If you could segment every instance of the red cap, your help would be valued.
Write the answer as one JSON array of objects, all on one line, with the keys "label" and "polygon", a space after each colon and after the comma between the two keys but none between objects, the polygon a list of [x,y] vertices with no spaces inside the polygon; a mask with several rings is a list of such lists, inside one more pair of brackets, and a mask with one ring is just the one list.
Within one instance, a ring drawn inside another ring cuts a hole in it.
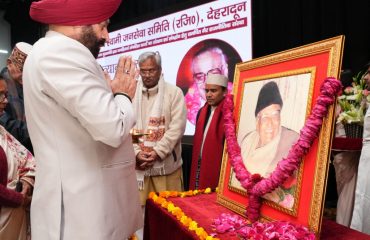
[{"label": "red cap", "polygon": [[96,24],[104,21],[110,18],[116,11],[121,3],[121,0],[40,0],[31,4],[30,11],[30,15],[33,20],[42,23],[46,24],[50,24],[72,26],[87,25]]}]

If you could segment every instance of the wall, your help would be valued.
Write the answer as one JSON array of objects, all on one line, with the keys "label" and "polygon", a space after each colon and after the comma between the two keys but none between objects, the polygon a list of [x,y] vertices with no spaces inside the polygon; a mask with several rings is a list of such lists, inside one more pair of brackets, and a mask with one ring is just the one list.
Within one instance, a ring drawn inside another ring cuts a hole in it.
[{"label": "wall", "polygon": [[3,19],[4,11],[0,11],[0,49],[3,50],[7,50],[8,52],[8,54],[6,54],[0,53],[0,71],[6,64],[6,60],[10,54],[11,50],[11,45],[10,40],[11,42],[10,35],[10,26],[8,22],[7,22]]}]

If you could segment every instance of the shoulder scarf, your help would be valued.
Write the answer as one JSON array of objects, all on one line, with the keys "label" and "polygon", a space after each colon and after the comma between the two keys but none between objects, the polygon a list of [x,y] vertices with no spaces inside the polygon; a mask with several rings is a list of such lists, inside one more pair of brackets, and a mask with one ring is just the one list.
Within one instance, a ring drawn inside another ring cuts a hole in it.
[{"label": "shoulder scarf", "polygon": [[[207,134],[204,141],[201,159],[199,182],[199,189],[210,187],[212,188],[216,188],[218,184],[221,162],[222,158],[225,134],[223,129],[224,121],[222,112],[224,100],[215,109]],[[198,167],[198,161],[200,153],[206,121],[207,110],[210,106],[206,103],[203,108],[201,108],[198,121],[197,121],[193,144],[192,161],[191,167],[190,186],[189,184],[190,189],[195,189],[196,171]]]},{"label": "shoulder scarf", "polygon": [[[145,135],[143,142],[139,144],[142,151],[151,151],[155,146],[157,141],[159,141],[163,136],[165,132],[165,118],[163,112],[164,90],[164,84],[163,74],[162,74],[158,83],[158,93],[155,100],[153,107],[150,111],[149,120],[145,130],[147,131],[151,130],[151,135]],[[144,185],[144,176],[159,175],[165,175],[164,166],[164,161],[156,161],[152,168],[150,168],[144,171],[140,170],[136,170],[136,172],[139,189],[142,190]],[[139,79],[135,95],[134,104],[136,110],[137,116],[137,125],[138,129],[144,129],[142,121],[141,111],[142,107],[142,92],[147,89],[143,86],[142,80]]]}]

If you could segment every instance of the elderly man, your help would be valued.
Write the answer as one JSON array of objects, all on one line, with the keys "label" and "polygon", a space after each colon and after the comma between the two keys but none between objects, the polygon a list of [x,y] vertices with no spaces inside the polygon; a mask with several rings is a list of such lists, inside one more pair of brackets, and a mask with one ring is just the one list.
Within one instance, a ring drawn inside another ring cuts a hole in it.
[{"label": "elderly man", "polygon": [[278,162],[287,155],[289,150],[294,142],[298,139],[299,135],[298,133],[281,125],[280,112],[283,105],[282,99],[277,84],[272,81],[264,85],[260,90],[255,111],[256,123],[256,130],[249,133],[241,140],[241,148],[243,160],[248,169],[252,173],[259,173],[261,176],[266,177],[276,168]]},{"label": "elderly man", "polygon": [[136,156],[137,179],[141,196],[141,204],[144,205],[149,192],[153,191],[157,192],[166,190],[183,191],[182,168],[181,147],[181,139],[185,130],[186,120],[186,110],[183,93],[180,88],[165,82],[162,72],[161,59],[159,52],[145,52],[140,55],[138,61],[141,77],[139,81],[134,100],[134,108],[137,115],[137,122],[135,129],[149,133],[142,138],[139,144],[134,144]]},{"label": "elderly man", "polygon": [[[280,160],[284,157],[286,157],[291,147],[299,137],[298,133],[281,125],[281,118],[280,113],[283,103],[277,84],[272,81],[264,85],[260,90],[255,111],[256,123],[256,130],[249,133],[241,140],[241,149],[243,161],[247,168],[252,173],[257,173],[264,177],[268,177],[274,170]],[[291,209],[294,203],[294,198],[296,183],[296,177],[294,174],[284,185],[276,189],[274,192],[264,195],[265,198],[277,203],[282,206]]]},{"label": "elderly man", "polygon": [[33,20],[49,25],[46,36],[37,41],[27,59],[24,68],[24,88],[26,115],[37,161],[36,179],[31,210],[32,239],[43,240],[65,239],[92,240],[121,240],[127,238],[142,226],[142,217],[135,175],[135,157],[130,132],[135,123],[135,117],[131,100],[134,96],[136,85],[136,68],[132,58],[123,56],[119,60],[114,80],[110,80],[95,59],[104,43],[109,40],[107,27],[110,18],[120,5],[121,0],[92,0],[87,3],[77,0],[43,0],[31,3],[30,15]]},{"label": "elderly man", "polygon": [[193,145],[190,185],[190,189],[203,189],[209,187],[216,188],[218,184],[221,163],[223,151],[224,139],[224,123],[222,114],[222,110],[224,101],[224,97],[227,93],[228,79],[226,76],[219,74],[215,74],[209,73],[205,82],[205,91],[207,101],[198,113],[194,138]]},{"label": "elderly man", "polygon": [[31,51],[32,47],[30,44],[23,42],[19,42],[14,47],[11,54],[7,60],[7,66],[2,72],[4,78],[8,87],[8,94],[7,96],[8,104],[4,112],[0,114],[0,124],[29,150],[32,152],[32,146],[27,127],[25,116],[23,93],[23,77],[22,79],[23,66],[29,52]]},{"label": "elderly man", "polygon": [[[216,46],[207,46],[202,48],[197,52],[195,54],[192,60],[192,70],[194,83],[190,87],[185,97],[188,113],[187,118],[191,123],[195,124],[196,120],[196,116],[199,110],[204,104],[206,101],[205,87],[205,83],[206,77],[208,73],[217,74],[228,76],[228,69],[227,58],[221,48]],[[232,83],[230,81],[227,88],[232,89]]]}]

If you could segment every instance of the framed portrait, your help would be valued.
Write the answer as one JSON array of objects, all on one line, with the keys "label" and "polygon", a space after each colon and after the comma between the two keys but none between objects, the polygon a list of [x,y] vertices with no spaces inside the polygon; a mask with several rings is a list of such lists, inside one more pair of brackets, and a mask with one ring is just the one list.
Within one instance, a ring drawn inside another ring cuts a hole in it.
[{"label": "framed portrait", "polygon": [[[303,127],[320,93],[320,87],[326,77],[333,77],[338,78],[342,60],[344,35],[333,38],[241,63],[236,64],[233,90],[234,106],[234,116],[237,140],[240,147],[243,163],[251,174],[257,174],[267,178],[283,158],[287,156],[290,149],[299,137],[300,131]],[[316,234],[320,233],[330,153],[330,147],[335,118],[334,113],[334,106],[329,106],[328,115],[324,119],[318,136],[307,153],[303,158],[299,167],[284,183],[273,191],[262,196],[262,206],[260,210],[260,221],[267,221],[280,220],[306,226]],[[244,216],[248,205],[248,193],[236,178],[227,153],[225,146],[220,176],[217,199],[218,203]]]}]

